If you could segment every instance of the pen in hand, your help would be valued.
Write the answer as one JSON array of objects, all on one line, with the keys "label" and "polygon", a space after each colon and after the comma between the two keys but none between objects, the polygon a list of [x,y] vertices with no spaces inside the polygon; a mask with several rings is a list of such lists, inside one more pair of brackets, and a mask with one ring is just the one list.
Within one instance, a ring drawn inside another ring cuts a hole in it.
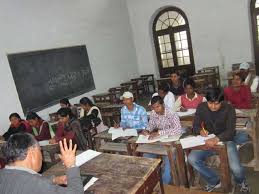
[{"label": "pen in hand", "polygon": [[201,125],[202,130],[200,131],[200,135],[203,136],[208,136],[209,132],[206,130],[205,131],[204,122],[202,122]]}]

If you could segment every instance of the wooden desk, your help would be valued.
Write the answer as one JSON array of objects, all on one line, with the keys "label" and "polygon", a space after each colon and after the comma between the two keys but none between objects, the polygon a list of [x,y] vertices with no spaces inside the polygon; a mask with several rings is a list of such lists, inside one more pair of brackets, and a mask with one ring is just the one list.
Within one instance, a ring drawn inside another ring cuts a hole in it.
[{"label": "wooden desk", "polygon": [[[170,163],[171,175],[173,179],[173,185],[180,186],[188,187],[189,184],[188,183],[187,172],[185,163],[185,159],[183,150],[181,144],[178,142],[156,142],[148,144],[150,145],[154,145],[163,146],[165,149],[167,153],[168,158]],[[129,145],[130,144],[131,144],[130,148],[131,147],[133,155],[136,155],[136,150],[138,146],[138,145],[136,142],[136,141],[138,137],[133,137],[128,140]],[[173,151],[175,147],[176,151],[176,159],[174,159],[174,155]],[[176,166],[175,164],[176,161]]]},{"label": "wooden desk", "polygon": [[150,94],[150,90],[149,86],[153,87],[152,88],[152,92],[155,93],[155,87],[154,74],[145,74],[147,75],[142,75],[139,77],[143,77],[147,79],[146,82],[148,91]]},{"label": "wooden desk", "polygon": [[[87,175],[93,175],[99,179],[87,190],[93,192],[96,194],[151,194],[157,184],[160,184],[161,193],[164,193],[162,182],[160,178],[160,171],[161,159],[151,159],[138,157],[126,156],[111,154],[106,154],[104,153],[84,164],[80,167],[81,173]],[[58,163],[45,172],[43,176],[58,175],[64,175],[66,170],[62,164]]]},{"label": "wooden desk", "polygon": [[[51,145],[41,146],[41,149],[43,157],[43,161],[46,162],[56,163],[60,161],[60,159],[55,157],[56,154],[60,153],[60,149],[59,144],[53,144]],[[48,161],[47,157],[48,157],[47,155],[51,156],[50,157],[50,161]]]},{"label": "wooden desk", "polygon": [[169,78],[171,77],[165,77],[167,78],[162,78],[155,80],[157,81],[157,85],[158,87],[163,83],[168,83],[169,84],[171,79]]},{"label": "wooden desk", "polygon": [[[210,150],[214,151],[219,155],[220,161],[220,168],[219,166],[220,174],[220,178],[223,190],[223,191],[227,193],[227,192],[231,191],[231,179],[228,162],[228,157],[226,147],[225,145],[217,145],[212,148],[210,148],[204,145],[205,146],[199,146],[191,148],[185,149],[185,151],[187,155],[188,156],[192,149],[193,150]],[[188,164],[188,169],[190,176],[190,186],[194,185],[193,184],[194,178],[194,174],[192,166]]]},{"label": "wooden desk", "polygon": [[255,171],[259,171],[259,120],[258,115],[259,115],[258,111],[258,107],[257,109],[238,109],[242,112],[236,114],[237,117],[248,117],[251,122],[251,126],[249,129],[245,130],[250,136],[252,138],[254,157],[254,159],[248,163],[242,164],[243,166],[250,167],[254,168]]}]

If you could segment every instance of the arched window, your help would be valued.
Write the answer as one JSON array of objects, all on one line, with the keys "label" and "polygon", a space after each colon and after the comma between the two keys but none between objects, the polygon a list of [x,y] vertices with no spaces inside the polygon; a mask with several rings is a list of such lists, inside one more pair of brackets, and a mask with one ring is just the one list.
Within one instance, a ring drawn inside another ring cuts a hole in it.
[{"label": "arched window", "polygon": [[193,54],[191,40],[190,31],[188,21],[186,16],[183,11],[178,8],[174,7],[167,7],[158,13],[154,20],[153,25],[153,36],[155,45],[158,64],[161,77],[168,77],[172,71],[177,70],[182,73],[186,73],[191,76],[195,71]]},{"label": "arched window", "polygon": [[255,60],[256,74],[259,75],[259,0],[251,0],[250,11],[251,9],[251,16],[252,28],[253,38],[254,54]]}]

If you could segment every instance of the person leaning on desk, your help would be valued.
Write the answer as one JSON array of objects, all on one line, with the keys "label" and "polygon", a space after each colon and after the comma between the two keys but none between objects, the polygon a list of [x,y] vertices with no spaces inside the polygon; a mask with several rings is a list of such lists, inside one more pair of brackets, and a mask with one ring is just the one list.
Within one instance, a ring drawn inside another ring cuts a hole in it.
[{"label": "person leaning on desk", "polygon": [[[239,185],[241,193],[246,193],[250,191],[248,184],[246,183],[244,171],[239,159],[236,143],[234,140],[235,136],[235,132],[236,116],[235,110],[233,106],[224,101],[224,95],[223,91],[219,88],[208,88],[206,93],[206,97],[207,101],[200,104],[197,108],[194,119],[193,127],[194,133],[199,134],[202,136],[206,136],[209,134],[215,134],[216,137],[209,139],[205,141],[206,146],[211,147],[217,145],[220,141],[225,143],[227,148],[227,152],[230,170],[231,171],[235,181]],[[207,167],[204,161],[209,157],[216,154],[213,150],[207,149],[209,150],[192,150],[188,157],[188,161],[201,175],[207,182],[205,189],[208,192],[210,192],[216,188],[219,188],[221,184],[218,175],[213,171]]]},{"label": "person leaning on desk", "polygon": [[[64,165],[67,169],[67,176],[52,177],[48,178],[37,173],[41,170],[42,162],[42,156],[41,152],[40,147],[37,141],[31,134],[25,133],[18,133],[11,136],[4,147],[3,152],[5,157],[7,161],[7,165],[4,169],[0,170],[0,193],[3,194],[17,194],[15,193],[24,194],[80,194],[84,193],[82,181],[80,175],[80,171],[79,167],[76,167],[75,164],[76,157],[75,156],[77,146],[72,146],[72,141],[71,139],[67,145],[66,139],[59,142],[61,154],[60,157]],[[62,187],[58,185],[67,185],[67,187]]]}]

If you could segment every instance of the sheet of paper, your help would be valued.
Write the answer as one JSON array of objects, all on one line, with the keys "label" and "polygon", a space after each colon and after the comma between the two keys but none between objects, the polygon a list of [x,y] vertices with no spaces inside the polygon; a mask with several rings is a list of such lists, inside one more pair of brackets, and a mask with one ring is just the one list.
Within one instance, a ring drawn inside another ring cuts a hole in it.
[{"label": "sheet of paper", "polygon": [[183,149],[189,148],[201,145],[204,145],[206,140],[216,137],[215,136],[214,134],[211,134],[206,137],[203,137],[199,135],[200,136],[195,136],[189,137],[182,139],[180,139],[181,144]]},{"label": "sheet of paper", "polygon": [[120,137],[125,137],[138,136],[137,130],[135,129],[124,129],[124,130],[121,128],[117,128],[119,129],[113,130],[111,131],[112,135],[112,140],[114,140]]},{"label": "sheet of paper", "polygon": [[97,152],[93,150],[88,150],[76,156],[76,166],[80,167],[83,164],[92,159],[101,154],[100,152]]},{"label": "sheet of paper", "polygon": [[50,145],[49,142],[49,140],[42,140],[44,141],[40,141],[38,142],[40,146],[43,146]]},{"label": "sheet of paper", "polygon": [[187,109],[187,111],[185,112],[175,112],[177,113],[179,117],[188,116],[194,115],[196,111],[196,109]]},{"label": "sheet of paper", "polygon": [[178,141],[180,138],[182,134],[178,135],[168,136],[167,138],[159,140],[162,142],[171,142]]},{"label": "sheet of paper", "polygon": [[139,135],[138,139],[137,139],[136,143],[151,143],[163,140],[164,139],[169,137],[167,135],[163,136],[159,136],[151,140],[147,139],[149,138],[149,134],[148,136],[143,135]]},{"label": "sheet of paper", "polygon": [[84,191],[85,191],[91,186],[99,179],[95,177],[92,177],[88,183],[84,186]]},{"label": "sheet of paper", "polygon": [[109,128],[108,133],[113,133],[119,130],[124,130],[120,127],[118,128],[110,127],[110,130]]},{"label": "sheet of paper", "polygon": [[237,109],[235,109],[236,114],[242,114],[243,112],[241,110]]}]

